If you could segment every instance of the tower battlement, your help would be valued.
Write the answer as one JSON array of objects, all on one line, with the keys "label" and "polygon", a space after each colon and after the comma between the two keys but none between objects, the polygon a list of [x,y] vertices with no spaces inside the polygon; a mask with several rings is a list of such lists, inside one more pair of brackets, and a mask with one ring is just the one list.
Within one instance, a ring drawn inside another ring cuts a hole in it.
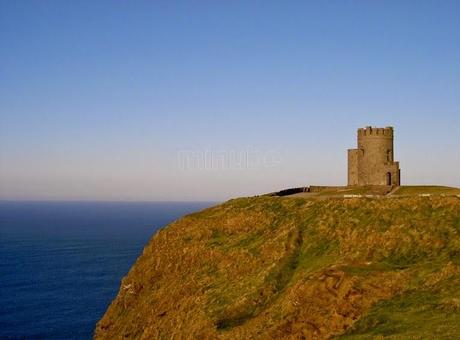
[{"label": "tower battlement", "polygon": [[357,149],[348,149],[348,185],[379,185],[400,186],[400,175],[399,162],[394,161],[394,148],[393,144],[394,134],[393,127],[390,126],[381,128],[368,126],[357,130]]},{"label": "tower battlement", "polygon": [[393,127],[387,127],[381,128],[368,126],[368,127],[358,129],[358,137],[370,137],[368,136],[377,137],[393,137]]}]

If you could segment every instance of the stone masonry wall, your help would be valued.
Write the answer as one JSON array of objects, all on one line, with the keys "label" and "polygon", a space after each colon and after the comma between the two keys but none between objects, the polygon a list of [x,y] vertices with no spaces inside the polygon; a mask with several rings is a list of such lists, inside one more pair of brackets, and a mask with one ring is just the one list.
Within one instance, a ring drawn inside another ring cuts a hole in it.
[{"label": "stone masonry wall", "polygon": [[400,185],[400,179],[399,162],[394,162],[393,127],[379,128],[366,127],[358,129],[357,137],[358,141],[358,148],[348,150],[348,185]]}]

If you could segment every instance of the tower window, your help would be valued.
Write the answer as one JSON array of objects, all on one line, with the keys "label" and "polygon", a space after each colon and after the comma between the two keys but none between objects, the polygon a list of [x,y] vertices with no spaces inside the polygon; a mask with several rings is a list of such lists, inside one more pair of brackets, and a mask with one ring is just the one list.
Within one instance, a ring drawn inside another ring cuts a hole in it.
[{"label": "tower window", "polygon": [[390,162],[391,160],[391,150],[387,150],[387,162]]}]

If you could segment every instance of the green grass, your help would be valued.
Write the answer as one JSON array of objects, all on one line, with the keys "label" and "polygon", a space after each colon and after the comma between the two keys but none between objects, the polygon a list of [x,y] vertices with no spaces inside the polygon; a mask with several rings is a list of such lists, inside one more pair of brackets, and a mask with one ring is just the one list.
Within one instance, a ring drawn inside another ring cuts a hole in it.
[{"label": "green grass", "polygon": [[299,230],[291,232],[286,245],[289,249],[286,256],[271,270],[265,279],[263,285],[252,294],[250,296],[249,301],[259,300],[259,304],[247,303],[235,313],[226,313],[225,304],[220,312],[222,316],[217,319],[215,323],[218,330],[224,331],[243,324],[248,320],[257,316],[269,304],[284,290],[292,278],[299,264],[299,260],[302,244],[302,238]]},{"label": "green grass", "polygon": [[[343,197],[343,195],[368,195],[383,196],[387,194],[389,190],[389,187],[381,186],[359,186],[355,187],[345,187],[338,189],[337,188],[325,189],[319,192],[308,193],[298,193],[291,196],[284,196],[287,197],[297,197],[312,198],[316,197],[320,198],[335,197]],[[402,186],[394,190],[391,194],[391,196],[417,196],[422,194],[439,195],[460,195],[460,188],[442,186],[424,185],[420,186]]]},{"label": "green grass", "polygon": [[416,290],[398,295],[391,299],[377,303],[370,312],[358,321],[354,326],[339,339],[373,339],[380,335],[392,339],[458,339],[460,332],[460,307],[459,303],[460,291],[458,279],[444,283],[435,290]]},{"label": "green grass", "polygon": [[460,194],[460,189],[458,188],[442,186],[431,186],[425,185],[427,186],[402,186],[392,193],[392,195],[397,196],[412,196],[424,194],[437,195],[442,195],[440,194],[449,195],[456,195]]}]

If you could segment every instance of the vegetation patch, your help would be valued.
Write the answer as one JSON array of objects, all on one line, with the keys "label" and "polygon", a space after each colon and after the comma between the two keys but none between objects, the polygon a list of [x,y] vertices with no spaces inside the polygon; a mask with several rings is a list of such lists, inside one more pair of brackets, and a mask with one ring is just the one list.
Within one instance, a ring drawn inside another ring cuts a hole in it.
[{"label": "vegetation patch", "polygon": [[[109,339],[126,337],[167,338],[240,339],[265,338],[288,339],[296,338],[319,339],[338,337],[354,339],[371,339],[381,337],[417,339],[460,339],[460,198],[437,195],[419,198],[417,194],[410,197],[402,196],[377,199],[310,198],[266,196],[236,199],[185,217],[164,228],[153,237],[122,283],[119,293],[96,328],[95,339]],[[413,194],[420,189],[411,188]]]},{"label": "vegetation patch", "polygon": [[399,196],[410,196],[427,194],[432,195],[456,195],[460,194],[460,189],[458,188],[442,186],[400,186],[392,195]]}]

